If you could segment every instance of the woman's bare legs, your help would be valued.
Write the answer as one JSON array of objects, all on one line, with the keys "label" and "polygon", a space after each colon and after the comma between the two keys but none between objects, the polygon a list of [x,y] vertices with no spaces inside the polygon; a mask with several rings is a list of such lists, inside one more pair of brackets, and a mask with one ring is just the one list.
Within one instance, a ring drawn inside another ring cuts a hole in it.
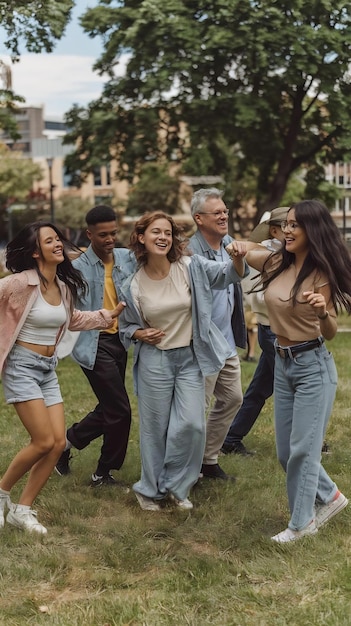
[{"label": "woman's bare legs", "polygon": [[39,399],[14,404],[18,415],[29,434],[31,439],[29,444],[18,452],[0,481],[0,488],[6,491],[10,491],[20,478],[30,471],[29,477],[19,500],[19,504],[31,506],[34,500],[47,481],[65,445],[65,424],[63,406],[62,402],[46,408],[43,400]]}]

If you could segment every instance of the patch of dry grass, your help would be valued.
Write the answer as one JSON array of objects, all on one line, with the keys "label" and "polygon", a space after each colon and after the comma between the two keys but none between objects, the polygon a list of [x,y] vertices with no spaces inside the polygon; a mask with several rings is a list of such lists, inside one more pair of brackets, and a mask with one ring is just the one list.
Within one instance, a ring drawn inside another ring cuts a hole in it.
[{"label": "patch of dry grass", "polygon": [[[226,456],[220,458],[224,469],[238,477],[235,483],[201,482],[193,491],[194,510],[188,514],[168,507],[161,514],[141,511],[130,488],[139,475],[138,426],[136,403],[131,390],[131,373],[128,369],[128,382],[134,417],[128,456],[119,477],[125,484],[115,488],[91,489],[88,484],[101,444],[98,440],[81,452],[74,451],[71,475],[65,478],[53,474],[37,502],[40,519],[50,528],[47,538],[31,537],[6,526],[1,535],[0,590],[0,625],[21,626],[26,624],[58,626],[204,626],[208,624],[219,626],[345,626],[350,624],[350,512],[348,508],[314,537],[289,546],[273,545],[269,536],[285,527],[288,517],[284,475],[276,461],[271,399],[245,442],[258,453],[252,458]],[[325,466],[343,491],[350,496],[349,479],[351,457],[350,440],[350,363],[351,333],[340,333],[331,344],[340,376],[337,398],[327,435],[332,453],[323,457]],[[83,416],[94,404],[95,399],[83,374],[69,358],[59,364],[58,374],[64,396],[68,423]],[[2,446],[1,471],[27,438],[18,420],[2,400],[0,427]],[[242,373],[244,389],[254,370],[255,364],[243,363]]]}]

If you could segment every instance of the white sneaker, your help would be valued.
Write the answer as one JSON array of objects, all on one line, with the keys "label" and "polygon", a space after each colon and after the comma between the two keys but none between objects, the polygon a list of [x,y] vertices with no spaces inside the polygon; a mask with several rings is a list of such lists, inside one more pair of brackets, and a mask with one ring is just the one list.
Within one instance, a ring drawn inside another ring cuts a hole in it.
[{"label": "white sneaker", "polygon": [[274,541],[280,543],[286,543],[290,542],[295,541],[305,536],[310,536],[316,534],[318,530],[314,520],[310,524],[301,530],[297,531],[287,528],[283,531],[270,538]]},{"label": "white sneaker", "polygon": [[35,532],[39,534],[47,534],[47,529],[37,521],[37,512],[33,510],[26,506],[20,505],[16,505],[12,504],[7,516],[6,521],[10,524],[18,528],[31,532]]},{"label": "white sneaker", "polygon": [[346,507],[348,503],[348,499],[339,491],[337,497],[332,501],[326,504],[316,505],[316,524],[318,528],[322,527],[325,524],[334,516]]},{"label": "white sneaker", "polygon": [[178,500],[171,492],[169,495],[170,499],[174,502],[177,507],[183,510],[189,510],[193,509],[193,505],[191,501],[187,498],[183,500]]},{"label": "white sneaker", "polygon": [[5,509],[9,510],[11,505],[11,503],[10,496],[6,494],[0,494],[0,528],[3,528],[5,524]]},{"label": "white sneaker", "polygon": [[139,504],[141,508],[141,509],[149,511],[160,511],[161,509],[160,505],[155,502],[154,499],[145,496],[138,492],[134,492]]}]

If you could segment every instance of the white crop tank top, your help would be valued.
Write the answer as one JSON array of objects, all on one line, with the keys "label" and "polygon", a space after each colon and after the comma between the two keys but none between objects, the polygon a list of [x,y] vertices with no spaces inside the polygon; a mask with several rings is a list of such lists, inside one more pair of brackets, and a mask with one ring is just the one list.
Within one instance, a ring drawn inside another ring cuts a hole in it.
[{"label": "white crop tank top", "polygon": [[16,339],[29,343],[41,345],[55,345],[57,336],[59,329],[66,320],[66,311],[63,302],[56,306],[49,304],[43,297],[40,291]]}]

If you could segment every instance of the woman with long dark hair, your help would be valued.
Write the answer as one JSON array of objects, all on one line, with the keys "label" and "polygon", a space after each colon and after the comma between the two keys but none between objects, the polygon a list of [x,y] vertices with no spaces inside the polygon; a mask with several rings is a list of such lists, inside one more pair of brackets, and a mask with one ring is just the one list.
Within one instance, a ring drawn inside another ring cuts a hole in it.
[{"label": "woman with long dark hair", "polygon": [[[248,263],[263,274],[259,285],[264,291],[271,327],[277,336],[275,348],[274,408],[277,452],[279,460],[286,473],[288,499],[291,517],[287,528],[271,538],[278,543],[290,542],[307,535],[312,535],[348,504],[348,500],[338,489],[321,464],[321,452],[324,436],[333,405],[337,384],[337,373],[332,355],[325,346],[325,339],[331,340],[337,332],[337,312],[344,309],[349,315],[351,311],[351,263],[350,254],[327,208],[318,200],[304,200],[293,205],[281,225],[285,238],[282,250],[272,254],[266,251],[249,251],[246,256]],[[237,246],[234,242],[228,251],[234,254]]]},{"label": "woman with long dark hair", "polygon": [[119,321],[121,340],[127,349],[134,342],[134,372],[140,419],[140,444],[142,467],[141,479],[133,486],[138,502],[143,510],[160,511],[160,502],[168,496],[179,509],[188,510],[194,507],[188,497],[190,489],[198,479],[202,463],[205,441],[205,397],[204,384],[205,376],[220,371],[232,350],[225,338],[211,320],[212,300],[211,288],[223,289],[233,282],[239,282],[248,269],[240,256],[240,248],[234,262],[217,263],[197,255],[187,256],[181,230],[172,217],[162,212],[145,213],[137,222],[131,235],[130,246],[136,257],[140,269],[122,286],[122,296],[127,305]]},{"label": "woman with long dark hair", "polygon": [[[46,535],[47,529],[38,522],[36,514],[31,507],[34,500],[47,481],[65,445],[65,423],[62,399],[55,370],[57,362],[57,347],[66,330],[85,330],[95,328],[108,328],[123,308],[122,302],[112,311],[81,312],[75,309],[74,305],[78,292],[85,292],[86,286],[81,274],[72,266],[68,252],[79,252],[53,224],[46,222],[36,222],[26,226],[6,247],[6,266],[12,273],[0,281],[0,369],[5,397],[8,404],[13,404],[18,415],[30,437],[28,445],[18,452],[0,481],[0,527],[4,527],[6,510],[8,510],[6,521],[10,524],[28,531]],[[17,504],[11,504],[10,490],[28,471],[29,477]]]}]

